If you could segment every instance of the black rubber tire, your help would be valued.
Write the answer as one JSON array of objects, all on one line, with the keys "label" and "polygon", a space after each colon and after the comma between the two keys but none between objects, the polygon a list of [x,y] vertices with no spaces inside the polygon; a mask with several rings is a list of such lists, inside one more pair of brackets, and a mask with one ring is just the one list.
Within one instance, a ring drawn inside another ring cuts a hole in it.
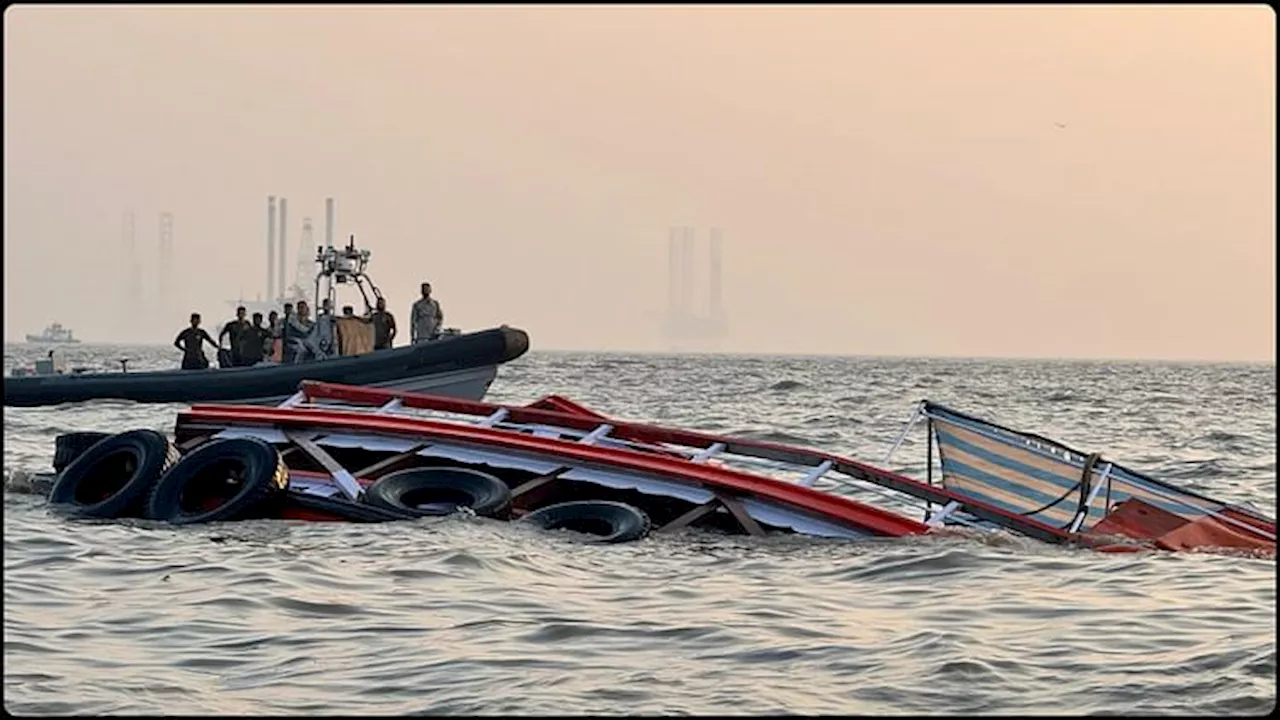
[{"label": "black rubber tire", "polygon": [[98,442],[111,436],[111,433],[87,431],[85,432],[74,432],[58,435],[55,440],[55,452],[52,465],[54,470],[59,473]]},{"label": "black rubber tire", "polygon": [[[243,519],[268,515],[288,487],[288,470],[274,445],[256,438],[233,438],[212,441],[193,450],[185,456],[157,482],[148,502],[148,517],[181,525]],[[224,499],[218,504],[210,508],[201,501]],[[234,492],[226,493],[228,486],[234,487]]]},{"label": "black rubber tire", "polygon": [[510,489],[504,482],[492,475],[468,468],[446,467],[408,469],[383,476],[365,490],[363,498],[366,503],[386,509],[406,513],[414,517],[447,515],[464,506],[470,508],[477,516],[492,517],[503,517],[509,508],[511,499]]},{"label": "black rubber tire", "polygon": [[179,456],[177,449],[160,433],[146,428],[117,434],[100,441],[80,455],[60,473],[49,494],[49,504],[62,507],[78,516],[104,518],[137,517],[144,515],[148,496],[161,477],[177,463]]},{"label": "black rubber tire", "polygon": [[528,522],[545,530],[555,530],[566,529],[594,536],[594,541],[601,543],[619,543],[642,539],[648,535],[650,528],[650,520],[644,512],[626,503],[600,500],[566,502],[544,507],[529,513],[521,518],[520,522]]},{"label": "black rubber tire", "polygon": [[353,502],[343,497],[327,497],[291,490],[287,495],[285,502],[292,506],[333,514],[345,520],[355,522],[385,522],[406,520],[415,517],[406,513],[364,503]]}]

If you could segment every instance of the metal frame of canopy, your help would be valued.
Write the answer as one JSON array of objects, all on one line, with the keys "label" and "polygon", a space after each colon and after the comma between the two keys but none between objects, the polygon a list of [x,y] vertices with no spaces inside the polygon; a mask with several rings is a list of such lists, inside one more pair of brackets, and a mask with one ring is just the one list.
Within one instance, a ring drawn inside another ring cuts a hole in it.
[{"label": "metal frame of canopy", "polygon": [[[703,482],[736,475],[736,490],[750,494],[765,489],[775,499],[816,513],[835,512],[835,517],[867,524],[883,535],[921,534],[942,525],[940,520],[927,524],[909,518],[908,514],[927,509],[926,502],[963,505],[969,515],[1048,542],[1068,542],[1070,536],[1035,519],[1012,518],[995,507],[930,484],[837,455],[804,448],[614,420],[596,414],[586,415],[578,405],[570,413],[538,407],[516,407],[388,390],[305,381],[298,393],[279,408],[248,409],[195,405],[182,422],[252,422],[255,418],[259,425],[305,424],[309,419],[361,425],[362,432],[411,432],[411,427],[396,427],[392,421],[418,419],[434,423],[433,430],[452,432],[451,443],[486,440],[510,453],[521,440],[504,440],[513,430],[558,444],[540,448],[544,454],[574,454],[577,461],[590,465],[593,453],[604,453],[610,461],[643,465],[650,473]],[[649,463],[666,461],[671,464],[656,468]],[[977,524],[964,518],[956,518],[958,524]],[[497,435],[477,437],[488,428]],[[571,441],[579,448],[570,451],[564,441]],[[350,498],[356,489],[346,482]],[[848,507],[859,508],[851,518]],[[366,423],[371,415],[380,420]]]}]

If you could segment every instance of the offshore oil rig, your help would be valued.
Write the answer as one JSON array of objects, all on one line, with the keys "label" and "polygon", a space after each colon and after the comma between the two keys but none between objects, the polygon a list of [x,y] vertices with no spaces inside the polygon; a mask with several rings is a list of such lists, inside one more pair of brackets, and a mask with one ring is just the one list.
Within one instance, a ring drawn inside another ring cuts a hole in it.
[{"label": "offshore oil rig", "polygon": [[[242,298],[224,301],[233,308],[244,305],[249,315],[260,311],[265,317],[272,310],[280,311],[285,303],[296,304],[300,301],[313,302],[313,287],[318,273],[317,260],[312,251],[314,244],[312,219],[303,216],[292,284],[286,284],[288,212],[288,198],[268,196],[267,221],[267,272],[265,292],[252,299]],[[333,247],[335,208],[334,198],[325,198],[325,247]]]},{"label": "offshore oil rig", "polygon": [[727,334],[728,323],[722,300],[721,232],[715,228],[710,229],[707,275],[708,281],[705,312],[700,311],[695,292],[695,233],[693,227],[678,227],[670,229],[668,255],[668,301],[660,332],[672,352],[704,352],[718,349],[719,343]]},{"label": "offshore oil rig", "polygon": [[[232,309],[244,305],[249,315],[260,311],[265,318],[272,310],[280,311],[285,303],[314,303],[319,281],[327,278],[339,284],[355,279],[356,275],[367,280],[363,263],[354,275],[345,268],[348,261],[368,263],[368,252],[349,247],[334,248],[335,206],[333,197],[325,200],[325,241],[323,246],[314,242],[312,218],[302,217],[292,282],[286,280],[289,219],[287,198],[268,195],[266,246],[267,255],[265,292],[223,302]],[[131,209],[123,213],[120,274],[125,280],[120,286],[121,324],[113,330],[116,337],[127,341],[140,340],[139,329],[164,327],[164,334],[146,338],[155,342],[167,337],[169,327],[184,325],[188,309],[177,307],[173,277],[174,252],[174,214],[162,211],[158,217],[158,251],[151,269],[156,272],[154,284],[145,281],[137,239],[135,214]],[[327,295],[333,295],[332,282]],[[221,323],[220,316],[211,320]]]}]

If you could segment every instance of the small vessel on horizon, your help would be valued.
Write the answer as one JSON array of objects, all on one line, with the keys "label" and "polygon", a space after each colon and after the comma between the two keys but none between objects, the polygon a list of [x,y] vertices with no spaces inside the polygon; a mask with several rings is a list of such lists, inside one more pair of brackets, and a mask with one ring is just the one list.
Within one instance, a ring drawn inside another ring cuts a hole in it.
[{"label": "small vessel on horizon", "polygon": [[59,322],[55,322],[44,329],[40,335],[26,334],[26,341],[32,343],[58,343],[71,344],[80,343],[81,341],[73,336],[73,332],[69,329],[63,327]]}]

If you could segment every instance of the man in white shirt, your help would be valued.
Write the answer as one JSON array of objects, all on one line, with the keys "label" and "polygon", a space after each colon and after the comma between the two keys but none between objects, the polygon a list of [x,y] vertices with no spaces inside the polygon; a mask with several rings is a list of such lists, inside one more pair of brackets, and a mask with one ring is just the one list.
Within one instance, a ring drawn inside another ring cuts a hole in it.
[{"label": "man in white shirt", "polygon": [[431,297],[431,284],[425,281],[421,286],[422,297],[412,304],[410,316],[411,343],[420,343],[435,339],[439,334],[443,321],[443,315],[439,302]]}]

